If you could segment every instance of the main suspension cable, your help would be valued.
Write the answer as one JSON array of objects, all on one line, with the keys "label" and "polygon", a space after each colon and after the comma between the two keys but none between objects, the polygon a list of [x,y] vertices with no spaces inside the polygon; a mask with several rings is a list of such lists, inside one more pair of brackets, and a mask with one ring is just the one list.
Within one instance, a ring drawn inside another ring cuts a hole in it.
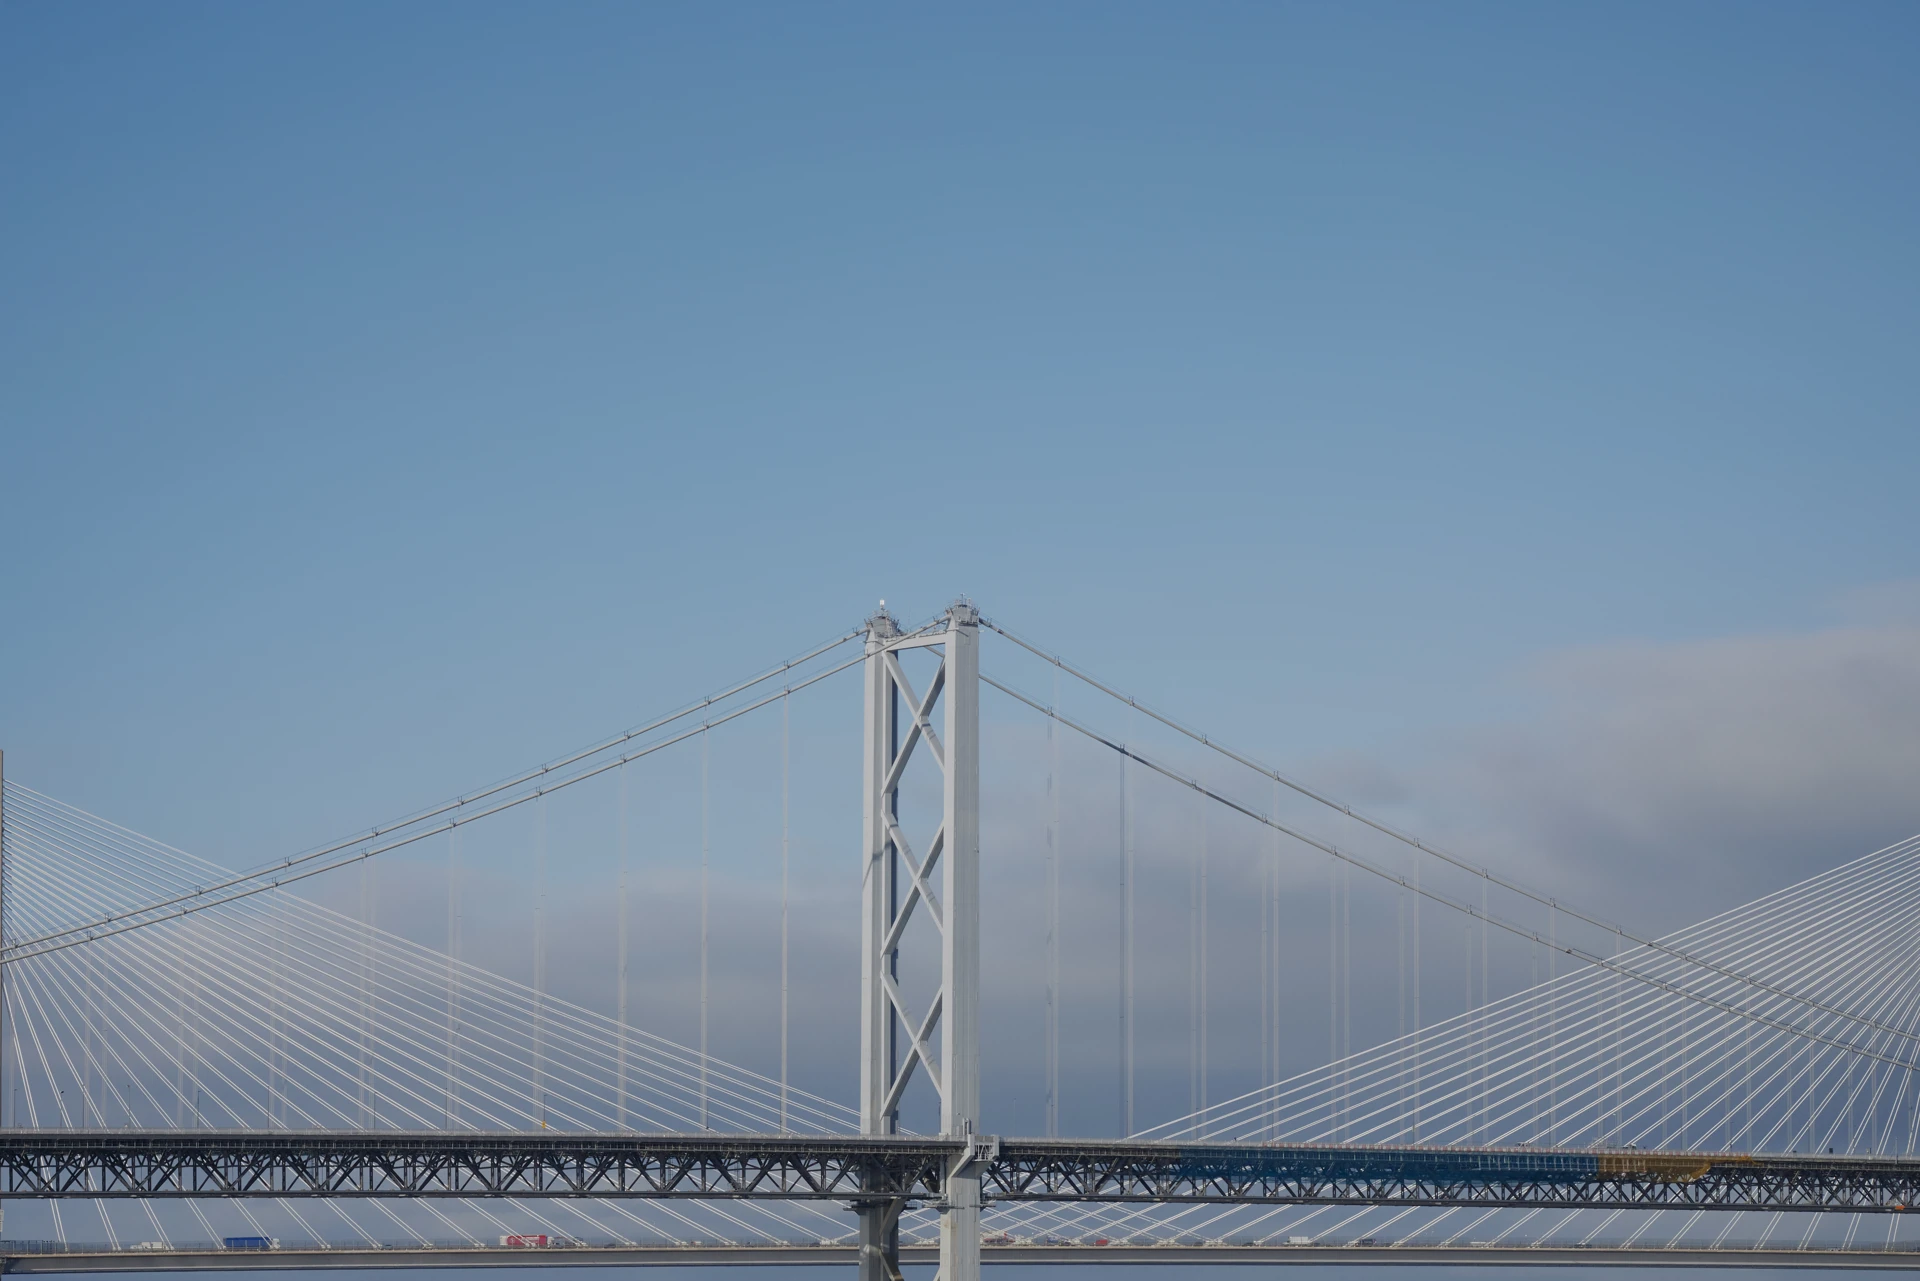
[{"label": "main suspension cable", "polygon": [[[1816,1000],[1780,988],[1628,930],[1622,926],[1524,886],[1344,804],[1240,752],[1224,746],[1206,734],[1144,704],[982,616],[980,624],[1086,684],[1210,750],[1255,773],[1434,858],[1549,909],[1550,913],[1562,913],[1637,945],[1659,951],[1778,996],[1786,997],[1899,1036],[1920,1043],[1917,1035],[1829,1007]],[[1388,878],[1404,884],[1404,879],[1384,873]]]},{"label": "main suspension cable", "polygon": [[152,903],[13,943],[6,951],[13,952],[204,896],[374,841],[558,771],[691,716],[776,677],[865,634],[864,625],[752,677],[666,715],[472,793],[468,793],[349,838],[197,888],[165,901]]},{"label": "main suspension cable", "polygon": [[[286,867],[306,863],[314,854],[228,880],[206,890],[180,895],[15,944],[0,954],[1,967],[196,913],[286,886],[423,840],[540,798],[685,741],[865,662],[864,653],[761,698],[646,746],[585,769],[549,785],[519,794],[472,814],[457,814],[440,824],[287,875],[274,875]],[[215,893],[227,889],[235,891],[204,901],[195,901],[196,894]]]},{"label": "main suspension cable", "polygon": [[[1534,930],[1413,882],[1356,854],[1306,834],[1206,786],[1203,782],[1145,755],[982,673],[980,681],[1101,745],[1255,821],[1344,862],[1458,912],[1591,965],[1672,994],[1713,1007],[1792,1035],[1815,1040],[1840,1050],[1912,1071],[1919,1065],[1795,1026],[1640,972],[1612,959],[1572,944],[1553,941]],[[1703,965],[1735,981],[1759,987],[1773,995],[1914,1042],[1920,1042],[1920,1035],[1768,985],[1714,965]],[[1677,959],[1702,964],[1683,954],[1673,953]]]}]

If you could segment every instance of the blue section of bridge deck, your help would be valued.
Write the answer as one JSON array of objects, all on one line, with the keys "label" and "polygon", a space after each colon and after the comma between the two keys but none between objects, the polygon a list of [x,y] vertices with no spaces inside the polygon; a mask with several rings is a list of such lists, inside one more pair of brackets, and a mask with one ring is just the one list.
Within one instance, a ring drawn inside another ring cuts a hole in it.
[{"label": "blue section of bridge deck", "polygon": [[1601,1176],[1602,1164],[1598,1153],[1509,1150],[1318,1148],[1286,1148],[1225,1154],[1216,1146],[1182,1148],[1179,1165],[1167,1172],[1195,1178],[1230,1175],[1293,1178],[1332,1177],[1376,1179],[1402,1178],[1447,1181],[1503,1181],[1516,1178],[1536,1183],[1589,1183]]}]

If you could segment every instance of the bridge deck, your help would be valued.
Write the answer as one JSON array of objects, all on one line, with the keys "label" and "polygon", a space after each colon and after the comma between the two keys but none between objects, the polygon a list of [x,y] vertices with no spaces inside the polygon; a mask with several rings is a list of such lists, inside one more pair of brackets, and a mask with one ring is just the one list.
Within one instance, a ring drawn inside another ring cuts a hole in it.
[{"label": "bridge deck", "polygon": [[[938,1202],[951,1164],[969,1150],[963,1141],[920,1137],[449,1132],[87,1130],[0,1130],[0,1196],[87,1198],[228,1197],[606,1197]],[[1920,1204],[1920,1159],[1881,1157],[1410,1146],[1202,1144],[1019,1138],[976,1141],[985,1197],[992,1202],[1054,1201],[1740,1209],[1900,1213]]]},{"label": "bridge deck", "polygon": [[[1770,1250],[1685,1248],[1416,1246],[988,1246],[983,1247],[983,1259],[991,1264],[1114,1265],[1212,1264],[1217,1265],[1349,1265],[1562,1266],[1894,1270],[1920,1270],[1920,1252],[1891,1250]],[[48,1254],[0,1255],[7,1273],[81,1273],[175,1271],[481,1267],[827,1265],[848,1268],[858,1260],[851,1246],[733,1247],[667,1247],[579,1247],[560,1249],[383,1249],[239,1251],[72,1251]],[[909,1245],[901,1250],[902,1263],[937,1263],[937,1247]]]}]

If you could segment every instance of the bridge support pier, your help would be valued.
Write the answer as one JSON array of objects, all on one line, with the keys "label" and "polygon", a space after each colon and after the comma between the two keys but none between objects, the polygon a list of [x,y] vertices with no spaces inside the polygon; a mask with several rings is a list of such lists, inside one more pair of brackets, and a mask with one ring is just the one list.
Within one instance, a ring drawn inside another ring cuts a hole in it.
[{"label": "bridge support pier", "polygon": [[900,1265],[899,1218],[904,1204],[899,1198],[866,1203],[858,1206],[859,1238],[858,1281],[903,1281]]},{"label": "bridge support pier", "polygon": [[941,1216],[939,1281],[945,1281],[949,1278],[965,1278],[976,1281],[981,1277],[981,1204],[978,1173],[970,1176],[954,1176],[949,1179],[947,1204]]},{"label": "bridge support pier", "polygon": [[[869,620],[865,666],[861,1100],[863,1133],[897,1134],[903,1093],[919,1067],[939,1097],[941,1134],[969,1140],[969,1150],[947,1170],[941,1208],[940,1281],[978,1281],[980,1274],[980,1187],[974,1140],[979,1112],[979,737],[978,612],[964,601],[949,609],[945,628],[904,636],[885,609]],[[918,855],[900,823],[899,797],[902,774],[915,750],[923,751],[943,776],[941,821]],[[898,982],[902,934],[916,911],[940,935],[940,980],[927,1010],[907,1008]],[[891,1281],[898,1276],[897,1202],[889,1226],[884,1205],[861,1208],[861,1281]],[[925,690],[915,690],[898,656],[909,648],[937,652],[940,663]],[[870,1238],[875,1270],[868,1272]]]}]

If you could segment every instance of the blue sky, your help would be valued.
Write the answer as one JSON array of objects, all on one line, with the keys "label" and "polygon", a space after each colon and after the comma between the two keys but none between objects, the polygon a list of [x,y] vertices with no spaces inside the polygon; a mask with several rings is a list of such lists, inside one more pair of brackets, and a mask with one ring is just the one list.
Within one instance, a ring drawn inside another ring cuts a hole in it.
[{"label": "blue sky", "polygon": [[[885,596],[920,614],[959,593],[1275,754],[1356,748],[1488,716],[1512,671],[1560,648],[1818,626],[1846,591],[1912,577],[1914,252],[1914,14],[1903,6],[1687,6],[1062,6],[937,13],[855,8],[9,6],[0,18],[1,227],[0,412],[5,434],[4,741],[16,773],[86,802],[186,822],[157,792],[276,789],[250,835],[296,843],[546,754],[833,631]],[[339,801],[280,824],[293,789]]]},{"label": "blue sky", "polygon": [[[684,701],[854,624],[881,597],[916,618],[967,592],[994,615],[1211,731],[1494,856],[1562,851],[1540,880],[1604,898],[1593,856],[1629,843],[1680,877],[1676,834],[1791,844],[1736,894],[1913,830],[1903,708],[1920,704],[1920,560],[1910,526],[1916,314],[1915,15],[1904,6],[1219,5],[895,10],[862,7],[8,6],[0,11],[0,347],[1,741],[11,776],[218,860],[249,866],[501,776]],[[1722,796],[1712,728],[1741,745],[1778,740],[1779,758]],[[1702,806],[1613,819],[1699,775]],[[1603,806],[1543,802],[1616,774]],[[1715,903],[1681,895],[1671,926]]]},{"label": "blue sky", "polygon": [[918,618],[958,595],[1215,733],[1651,929],[1673,926],[1919,828],[1910,781],[1920,760],[1920,542],[1912,533],[1915,431],[1920,14],[1905,4],[974,6],[962,11],[851,6],[11,4],[0,8],[0,726],[9,776],[215,859],[245,866],[344,834],[625,727],[854,625],[880,597]]}]

